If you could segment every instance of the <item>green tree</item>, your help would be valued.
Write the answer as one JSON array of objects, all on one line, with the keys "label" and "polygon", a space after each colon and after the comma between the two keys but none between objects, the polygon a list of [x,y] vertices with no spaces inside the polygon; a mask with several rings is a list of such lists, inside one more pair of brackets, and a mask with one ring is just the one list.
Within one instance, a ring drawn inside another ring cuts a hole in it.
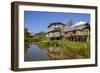
[{"label": "green tree", "polygon": [[73,24],[73,20],[71,19],[69,19],[67,23],[68,26],[71,26]]},{"label": "green tree", "polygon": [[29,33],[27,28],[25,28],[24,31],[24,38],[25,50],[27,48],[32,41],[31,38],[30,33]]}]

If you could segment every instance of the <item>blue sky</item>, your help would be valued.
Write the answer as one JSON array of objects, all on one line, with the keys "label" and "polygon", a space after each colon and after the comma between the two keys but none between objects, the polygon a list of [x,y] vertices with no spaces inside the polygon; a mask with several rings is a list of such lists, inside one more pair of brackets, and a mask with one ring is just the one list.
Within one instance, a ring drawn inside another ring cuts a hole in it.
[{"label": "blue sky", "polygon": [[90,23],[90,14],[86,14],[80,13],[81,14],[77,13],[68,13],[54,12],[46,12],[32,11],[24,11],[24,22],[25,28],[28,28],[28,31],[31,33],[37,33],[43,31],[43,32],[47,32],[48,30],[48,26],[50,23],[59,22],[66,24],[68,23],[66,22],[70,19],[74,20],[73,21],[73,25],[81,21],[88,22]]}]

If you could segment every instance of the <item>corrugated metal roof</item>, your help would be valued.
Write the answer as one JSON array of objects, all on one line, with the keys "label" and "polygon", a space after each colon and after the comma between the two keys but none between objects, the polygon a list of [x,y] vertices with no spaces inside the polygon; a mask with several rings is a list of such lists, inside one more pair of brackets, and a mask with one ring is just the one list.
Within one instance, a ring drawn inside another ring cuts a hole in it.
[{"label": "corrugated metal roof", "polygon": [[48,27],[48,28],[53,25],[62,25],[66,26],[66,25],[60,22],[54,22],[56,23],[51,23]]},{"label": "corrugated metal roof", "polygon": [[90,27],[89,23],[87,23],[73,27],[72,27],[65,28],[67,29],[63,31],[65,32],[77,30],[81,30],[87,27]]}]

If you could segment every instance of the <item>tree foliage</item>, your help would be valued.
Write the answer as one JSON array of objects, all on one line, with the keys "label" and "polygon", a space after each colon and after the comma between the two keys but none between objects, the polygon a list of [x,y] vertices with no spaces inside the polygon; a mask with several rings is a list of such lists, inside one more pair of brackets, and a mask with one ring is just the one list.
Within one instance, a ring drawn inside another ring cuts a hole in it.
[{"label": "tree foliage", "polygon": [[29,33],[27,28],[25,28],[24,31],[24,40],[25,48],[27,48],[31,42],[32,41],[31,38],[30,33]]},{"label": "tree foliage", "polygon": [[71,26],[73,24],[73,20],[71,19],[69,19],[67,23],[68,26]]},{"label": "tree foliage", "polygon": [[38,42],[46,39],[46,34],[43,32],[38,32],[40,33],[36,33],[36,34],[32,36],[32,40],[35,42]]}]

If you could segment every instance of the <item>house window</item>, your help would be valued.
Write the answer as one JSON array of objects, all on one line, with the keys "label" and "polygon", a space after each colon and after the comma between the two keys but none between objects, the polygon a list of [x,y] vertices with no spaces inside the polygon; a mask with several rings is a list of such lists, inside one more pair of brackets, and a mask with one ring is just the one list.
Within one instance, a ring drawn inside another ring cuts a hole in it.
[{"label": "house window", "polygon": [[54,35],[54,37],[60,37],[60,32],[55,32]]}]

